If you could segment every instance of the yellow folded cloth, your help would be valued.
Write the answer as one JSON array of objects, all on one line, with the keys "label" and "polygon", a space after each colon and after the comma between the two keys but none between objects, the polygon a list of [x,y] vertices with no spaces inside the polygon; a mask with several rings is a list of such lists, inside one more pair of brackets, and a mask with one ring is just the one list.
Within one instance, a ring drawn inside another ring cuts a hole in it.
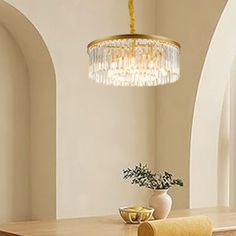
[{"label": "yellow folded cloth", "polygon": [[192,217],[177,218],[162,220],[145,222],[140,225],[138,229],[138,236],[211,236],[212,234],[212,224],[209,218],[204,216],[196,216]]}]

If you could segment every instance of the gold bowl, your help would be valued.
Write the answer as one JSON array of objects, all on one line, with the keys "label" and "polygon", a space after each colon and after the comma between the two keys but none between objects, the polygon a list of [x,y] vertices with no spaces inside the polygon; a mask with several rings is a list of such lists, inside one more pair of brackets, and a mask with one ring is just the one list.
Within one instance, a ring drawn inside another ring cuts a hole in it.
[{"label": "gold bowl", "polygon": [[137,224],[150,220],[154,211],[154,209],[149,207],[120,207],[119,210],[120,214],[122,218],[126,223],[133,224]]}]

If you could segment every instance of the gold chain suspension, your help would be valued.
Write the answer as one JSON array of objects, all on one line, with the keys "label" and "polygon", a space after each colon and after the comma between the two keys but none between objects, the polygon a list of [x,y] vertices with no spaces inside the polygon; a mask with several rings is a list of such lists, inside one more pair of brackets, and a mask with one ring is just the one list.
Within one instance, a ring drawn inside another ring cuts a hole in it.
[{"label": "gold chain suspension", "polygon": [[130,17],[130,32],[131,34],[135,34],[136,33],[135,28],[135,22],[134,7],[133,0],[128,0],[129,15]]}]

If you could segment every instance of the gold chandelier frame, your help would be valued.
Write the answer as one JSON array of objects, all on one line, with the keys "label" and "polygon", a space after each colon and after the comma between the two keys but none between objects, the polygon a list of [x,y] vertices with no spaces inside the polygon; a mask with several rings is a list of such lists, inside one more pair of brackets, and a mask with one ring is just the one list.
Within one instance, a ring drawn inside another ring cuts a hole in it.
[{"label": "gold chandelier frame", "polygon": [[87,47],[88,50],[100,43],[112,40],[129,39],[147,39],[156,40],[161,43],[171,44],[174,45],[180,49],[181,47],[179,43],[172,39],[165,37],[155,35],[143,34],[124,34],[120,35],[114,35],[98,39],[95,40],[89,43]]}]

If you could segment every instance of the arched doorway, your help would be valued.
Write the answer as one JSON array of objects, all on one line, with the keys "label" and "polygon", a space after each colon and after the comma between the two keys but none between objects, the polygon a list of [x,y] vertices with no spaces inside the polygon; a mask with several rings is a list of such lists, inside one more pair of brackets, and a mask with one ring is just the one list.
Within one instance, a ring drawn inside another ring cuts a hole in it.
[{"label": "arched doorway", "polygon": [[0,61],[1,105],[0,123],[1,129],[0,139],[2,143],[0,154],[1,161],[0,172],[2,176],[0,178],[0,222],[36,219],[56,218],[56,78],[53,63],[46,46],[42,38],[36,28],[31,24],[27,18],[16,9],[4,1],[0,1],[0,34],[1,48],[3,53]]},{"label": "arched doorway", "polygon": [[191,140],[190,165],[190,207],[204,207],[217,206],[219,202],[219,198],[218,191],[220,187],[218,184],[218,173],[219,169],[218,156],[218,149],[222,110],[224,102],[225,93],[231,74],[233,64],[236,53],[236,33],[233,29],[233,23],[236,19],[235,13],[236,9],[236,2],[232,0],[229,0],[226,6],[216,29],[210,45],[203,69],[199,85],[194,112]]}]

